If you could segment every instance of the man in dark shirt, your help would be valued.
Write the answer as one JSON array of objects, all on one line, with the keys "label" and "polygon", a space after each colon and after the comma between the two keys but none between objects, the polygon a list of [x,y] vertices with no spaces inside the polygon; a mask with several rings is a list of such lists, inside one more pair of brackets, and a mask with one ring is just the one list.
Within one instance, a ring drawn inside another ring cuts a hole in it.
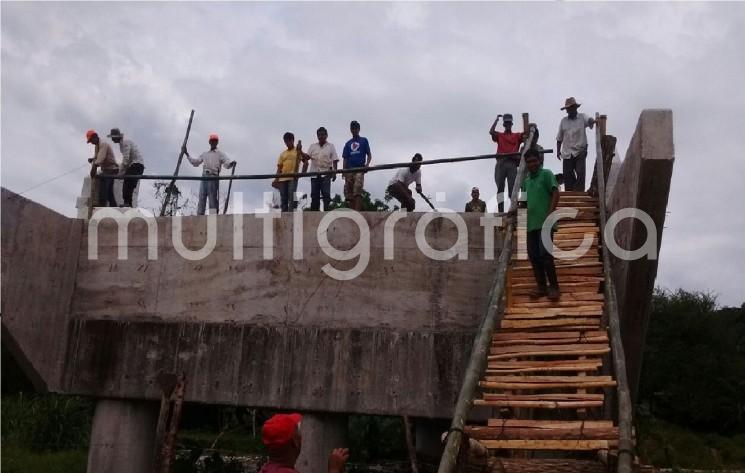
[{"label": "man in dark shirt", "polygon": [[479,212],[481,213],[486,212],[486,203],[479,198],[480,194],[478,187],[473,187],[471,193],[472,200],[465,204],[465,212]]},{"label": "man in dark shirt", "polygon": [[[514,153],[518,153],[523,135],[522,133],[512,133],[513,118],[511,114],[504,114],[504,116],[498,115],[491,127],[489,131],[493,142],[497,142],[497,154]],[[520,160],[520,156],[508,157],[498,157],[495,169],[495,180],[497,185],[498,199],[498,212],[504,212],[504,198],[505,180],[507,180],[507,186],[509,195],[511,198]],[[503,117],[504,132],[497,132],[496,129],[500,117]]]},{"label": "man in dark shirt", "polygon": [[[300,431],[301,415],[296,413],[290,414],[276,414],[266,421],[262,428],[262,441],[267,448],[269,460],[261,468],[260,473],[299,473],[295,468],[295,464],[300,454],[302,446],[302,440]],[[343,473],[349,456],[349,451],[345,448],[336,448],[330,453],[327,473]]]}]

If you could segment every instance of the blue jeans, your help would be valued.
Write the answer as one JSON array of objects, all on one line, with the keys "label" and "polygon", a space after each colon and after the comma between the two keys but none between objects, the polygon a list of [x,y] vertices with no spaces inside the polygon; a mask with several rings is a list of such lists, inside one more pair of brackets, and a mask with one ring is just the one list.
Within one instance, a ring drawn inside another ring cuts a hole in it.
[{"label": "blue jeans", "polygon": [[330,206],[331,196],[330,197],[331,176],[329,175],[311,178],[311,201],[310,210],[316,211],[320,210],[320,199],[323,198],[324,211],[328,211]]},{"label": "blue jeans", "polygon": [[286,212],[295,209],[297,206],[294,196],[297,186],[297,179],[292,179],[294,180],[279,181],[279,185],[278,189],[280,193],[281,203],[281,211]]},{"label": "blue jeans", "polygon": [[201,180],[197,215],[205,215],[205,210],[206,202],[209,197],[209,206],[215,213],[219,213],[219,197],[218,199],[219,191],[219,180]]}]

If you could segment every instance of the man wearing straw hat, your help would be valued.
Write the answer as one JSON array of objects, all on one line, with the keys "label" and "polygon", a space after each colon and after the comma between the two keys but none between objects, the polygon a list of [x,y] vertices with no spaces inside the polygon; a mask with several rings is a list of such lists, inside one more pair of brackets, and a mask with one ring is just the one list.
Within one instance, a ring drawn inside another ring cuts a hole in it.
[{"label": "man wearing straw hat", "polygon": [[557,158],[563,161],[563,172],[566,191],[585,191],[585,185],[587,149],[588,145],[585,128],[593,128],[595,120],[582,113],[578,113],[578,109],[581,105],[574,97],[570,97],[565,100],[565,105],[561,109],[567,111],[567,116],[561,120],[557,137]]}]

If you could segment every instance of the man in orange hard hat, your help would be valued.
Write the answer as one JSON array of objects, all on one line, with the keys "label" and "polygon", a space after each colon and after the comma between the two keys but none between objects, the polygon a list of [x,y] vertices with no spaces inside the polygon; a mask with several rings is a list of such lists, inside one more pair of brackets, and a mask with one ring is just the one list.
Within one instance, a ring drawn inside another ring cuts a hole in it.
[{"label": "man in orange hard hat", "polygon": [[91,178],[97,178],[97,169],[101,167],[100,181],[98,187],[98,200],[95,205],[101,207],[109,206],[113,207],[117,207],[117,203],[114,194],[114,180],[106,177],[119,174],[119,166],[116,161],[113,149],[109,143],[100,140],[99,136],[95,130],[91,129],[86,132],[86,142],[94,145],[94,156],[87,161],[92,163],[90,174]]},{"label": "man in orange hard hat", "polygon": [[[296,413],[290,414],[276,414],[266,421],[262,428],[262,441],[268,452],[269,460],[261,468],[260,473],[299,473],[294,467],[302,449],[302,439],[300,431],[301,415]],[[334,448],[331,453],[328,462],[328,473],[343,473],[349,456],[349,451],[345,448]]]},{"label": "man in orange hard hat", "polygon": [[[221,166],[227,169],[235,166],[237,162],[229,160],[226,154],[217,149],[219,141],[219,136],[215,133],[209,135],[209,140],[210,150],[203,153],[196,159],[191,157],[185,147],[183,150],[190,163],[195,167],[203,164],[203,176],[210,177],[214,177],[219,176]],[[217,214],[219,206],[219,180],[215,179],[201,180],[197,215],[205,215],[207,199],[209,198],[210,213]]]}]

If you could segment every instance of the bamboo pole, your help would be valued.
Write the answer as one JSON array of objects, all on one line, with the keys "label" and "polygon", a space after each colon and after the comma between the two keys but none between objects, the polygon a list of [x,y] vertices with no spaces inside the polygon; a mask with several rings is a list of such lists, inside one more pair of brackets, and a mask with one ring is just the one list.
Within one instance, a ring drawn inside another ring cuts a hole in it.
[{"label": "bamboo pole", "polygon": [[[510,218],[507,225],[503,246],[499,258],[493,283],[491,288],[485,313],[475,338],[468,365],[457,401],[447,440],[438,469],[438,473],[452,473],[456,466],[460,451],[466,419],[474,403],[475,394],[480,378],[486,367],[492,336],[499,323],[504,311],[504,302],[502,298],[505,292],[506,274],[513,249],[513,235],[516,225],[516,218]],[[520,189],[525,173],[525,160],[524,155],[530,146],[524,146],[522,152],[515,183],[511,197],[510,212],[516,211]],[[525,142],[532,143],[535,129],[531,127]]]},{"label": "bamboo pole", "polygon": [[[395,169],[409,167],[412,162],[406,162],[402,163],[391,163],[372,166],[342,169],[338,169],[333,171],[327,171],[305,172],[278,174],[266,174],[223,176],[189,176],[167,175],[119,175],[107,176],[107,178],[116,179],[136,178],[142,180],[167,180],[172,179],[174,183],[177,180],[194,180],[198,181],[209,180],[259,180],[274,179],[280,177],[302,178],[303,177],[317,177],[321,176]],[[496,157],[515,157],[522,156],[522,152],[508,153],[493,154],[437,159],[418,162],[417,165],[430,165],[470,161],[487,160],[492,160]],[[545,154],[553,153],[553,149],[546,149],[538,151]]]},{"label": "bamboo pole", "polygon": [[182,145],[179,155],[176,168],[173,176],[171,176],[171,181],[166,188],[166,194],[161,209],[160,216],[164,216],[167,207],[170,200],[172,190],[175,185],[176,179],[178,175],[185,151],[189,136],[194,114],[194,110],[192,108],[190,115],[185,136]]},{"label": "bamboo pole", "polygon": [[[605,279],[606,310],[608,315],[611,351],[617,385],[618,403],[618,415],[619,433],[617,473],[631,473],[633,464],[633,453],[632,422],[633,408],[628,383],[624,347],[622,342],[617,298],[610,263],[610,254],[607,245],[603,245],[603,264]],[[599,198],[601,235],[604,235],[607,219],[604,171],[603,167],[602,138],[600,126],[596,130],[596,167]],[[600,117],[596,113],[596,118]]]}]

